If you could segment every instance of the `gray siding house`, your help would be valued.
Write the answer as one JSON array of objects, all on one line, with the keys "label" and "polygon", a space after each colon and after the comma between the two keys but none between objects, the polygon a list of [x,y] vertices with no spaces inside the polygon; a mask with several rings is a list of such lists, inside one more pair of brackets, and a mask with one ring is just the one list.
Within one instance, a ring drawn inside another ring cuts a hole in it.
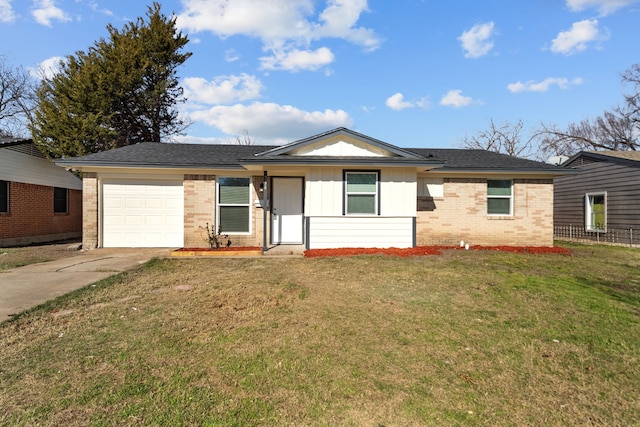
[{"label": "gray siding house", "polygon": [[572,157],[562,165],[571,169],[576,173],[555,177],[554,182],[554,223],[556,238],[568,238],[572,240],[592,240],[602,242],[636,245],[640,243],[640,153],[632,151],[583,151]]}]

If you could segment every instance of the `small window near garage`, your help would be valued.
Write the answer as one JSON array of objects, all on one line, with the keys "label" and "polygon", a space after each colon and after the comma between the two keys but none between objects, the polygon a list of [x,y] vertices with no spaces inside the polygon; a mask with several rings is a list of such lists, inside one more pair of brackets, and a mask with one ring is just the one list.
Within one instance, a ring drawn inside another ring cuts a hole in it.
[{"label": "small window near garage", "polygon": [[62,188],[54,187],[54,213],[68,213],[68,191],[66,188]]},{"label": "small window near garage", "polygon": [[378,171],[358,171],[356,172],[345,172],[345,213],[348,215],[356,215],[365,214],[374,215],[378,214]]},{"label": "small window near garage", "polygon": [[513,209],[513,180],[487,180],[487,213],[490,215],[497,215],[508,216],[512,215]]},{"label": "small window near garage", "polygon": [[246,233],[250,232],[251,205],[250,178],[219,177],[218,180],[218,223],[223,233]]},{"label": "small window near garage", "polygon": [[9,211],[9,182],[0,180],[0,213],[8,213]]},{"label": "small window near garage", "polygon": [[585,229],[588,231],[606,232],[606,193],[587,193],[585,196]]}]

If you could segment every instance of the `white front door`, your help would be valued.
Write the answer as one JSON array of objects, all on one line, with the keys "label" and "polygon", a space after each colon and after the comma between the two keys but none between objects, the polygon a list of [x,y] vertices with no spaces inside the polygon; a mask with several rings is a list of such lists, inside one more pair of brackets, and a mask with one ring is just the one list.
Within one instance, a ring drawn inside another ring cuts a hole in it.
[{"label": "white front door", "polygon": [[299,177],[285,177],[275,178],[272,179],[271,206],[271,226],[272,244],[303,244],[303,179]]}]

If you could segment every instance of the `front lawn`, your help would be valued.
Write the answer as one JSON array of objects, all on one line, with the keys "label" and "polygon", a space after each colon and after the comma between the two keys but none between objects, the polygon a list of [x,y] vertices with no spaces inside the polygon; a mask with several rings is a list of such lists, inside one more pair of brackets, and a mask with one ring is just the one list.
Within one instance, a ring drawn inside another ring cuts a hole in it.
[{"label": "front lawn", "polygon": [[640,251],[626,248],[564,245],[572,255],[449,250],[442,254],[404,258],[376,255],[350,257],[213,259],[162,259],[90,286],[0,324],[0,425],[93,425],[255,425],[390,426],[427,425],[640,425]]}]

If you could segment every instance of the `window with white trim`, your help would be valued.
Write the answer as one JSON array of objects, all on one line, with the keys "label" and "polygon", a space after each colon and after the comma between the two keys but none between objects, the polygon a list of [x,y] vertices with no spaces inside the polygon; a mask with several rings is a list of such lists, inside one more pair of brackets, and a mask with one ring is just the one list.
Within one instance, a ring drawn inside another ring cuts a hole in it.
[{"label": "window with white trim", "polygon": [[487,211],[488,215],[494,215],[509,216],[513,214],[513,180],[487,180]]},{"label": "window with white trim", "polygon": [[606,192],[602,192],[600,193],[587,193],[585,196],[585,229],[588,231],[597,231],[602,232],[606,231]]},{"label": "window with white trim", "polygon": [[8,213],[9,211],[9,182],[0,180],[0,213]]},{"label": "window with white trim", "polygon": [[378,182],[379,172],[375,171],[344,171],[345,186],[344,203],[346,215],[378,215],[379,186]]},{"label": "window with white trim", "polygon": [[251,205],[250,178],[224,177],[219,177],[218,182],[217,213],[218,228],[221,232],[226,234],[241,233],[250,233]]}]

